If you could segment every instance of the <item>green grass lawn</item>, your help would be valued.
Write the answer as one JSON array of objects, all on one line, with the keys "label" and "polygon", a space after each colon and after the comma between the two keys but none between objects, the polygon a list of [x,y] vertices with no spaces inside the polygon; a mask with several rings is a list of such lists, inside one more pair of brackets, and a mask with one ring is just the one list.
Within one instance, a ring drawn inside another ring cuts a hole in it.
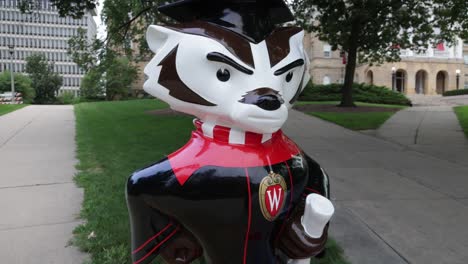
[{"label": "green grass lawn", "polygon": [[[85,198],[81,215],[86,223],[75,230],[75,238],[73,242],[83,250],[91,253],[93,264],[123,264],[130,263],[130,235],[128,217],[124,194],[126,180],[133,171],[157,161],[185,144],[189,138],[193,127],[191,118],[179,116],[161,116],[149,115],[144,112],[151,110],[166,108],[165,104],[152,100],[140,100],[136,101],[85,103],[76,105],[78,157],[80,161],[78,167],[80,171],[76,178],[76,182],[84,188]],[[342,259],[342,250],[331,240],[327,257],[319,262],[312,262],[323,264],[344,264],[349,263]],[[87,238],[93,231],[95,238]]]},{"label": "green grass lawn", "polygon": [[353,113],[344,113],[322,112],[311,112],[310,115],[320,118],[327,121],[332,122],[339,125],[349,129],[356,130],[374,130],[380,127],[386,121],[396,113],[392,112],[375,112]]},{"label": "green grass lawn", "polygon": [[[404,106],[399,105],[377,104],[365,103],[359,102],[354,103],[359,107],[376,107],[383,108],[381,112],[308,112],[308,114],[339,125],[349,129],[356,130],[373,130],[377,129],[391,117],[396,113],[393,111],[385,111],[386,108],[401,109],[407,108]],[[298,102],[298,105],[337,105],[340,103],[337,101],[330,101],[314,102],[305,101],[301,102]]]},{"label": "green grass lawn", "polygon": [[459,119],[461,125],[464,130],[466,136],[468,137],[468,106],[464,106],[460,107],[456,107],[455,110],[455,111]]},{"label": "green grass lawn", "polygon": [[28,105],[23,104],[19,105],[20,104],[16,104],[14,105],[0,105],[0,116],[14,111],[22,108]]}]

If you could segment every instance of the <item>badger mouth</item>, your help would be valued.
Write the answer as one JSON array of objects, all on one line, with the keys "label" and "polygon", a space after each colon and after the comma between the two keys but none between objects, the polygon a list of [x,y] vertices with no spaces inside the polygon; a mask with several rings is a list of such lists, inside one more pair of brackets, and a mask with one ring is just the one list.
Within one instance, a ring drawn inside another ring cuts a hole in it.
[{"label": "badger mouth", "polygon": [[239,102],[241,103],[254,105],[264,110],[269,111],[274,111],[279,109],[284,102],[284,100],[278,91],[276,91],[270,88],[259,88],[252,91],[247,92]]}]

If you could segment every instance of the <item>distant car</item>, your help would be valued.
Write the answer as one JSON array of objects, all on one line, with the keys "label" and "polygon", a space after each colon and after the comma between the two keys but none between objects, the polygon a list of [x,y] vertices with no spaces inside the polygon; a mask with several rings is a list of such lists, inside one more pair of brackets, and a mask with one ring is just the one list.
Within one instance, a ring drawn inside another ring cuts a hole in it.
[{"label": "distant car", "polygon": [[7,93],[0,94],[0,98],[10,98],[10,100],[13,96],[13,93],[11,92],[5,92]]},{"label": "distant car", "polygon": [[11,92],[6,93],[0,94],[0,102],[11,102],[13,98],[13,96]]},{"label": "distant car", "polygon": [[19,98],[21,100],[18,100],[18,95],[20,95],[19,93],[5,92],[7,93],[0,94],[0,103],[3,102],[8,102],[19,101],[23,101]]}]

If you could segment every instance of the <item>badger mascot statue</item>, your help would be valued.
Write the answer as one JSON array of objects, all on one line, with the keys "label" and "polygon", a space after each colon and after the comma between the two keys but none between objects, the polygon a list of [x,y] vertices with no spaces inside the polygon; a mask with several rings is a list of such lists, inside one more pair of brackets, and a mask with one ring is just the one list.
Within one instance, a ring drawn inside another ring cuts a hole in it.
[{"label": "badger mascot statue", "polygon": [[278,26],[294,19],[283,0],[184,0],[162,6],[158,10],[178,23],[162,26],[151,26],[147,33],[147,41],[155,56],[145,69],[148,79],[143,87],[147,92],[170,104],[172,109],[196,116],[194,123],[196,128],[187,144],[157,163],[134,173],[127,182],[127,200],[130,216],[132,239],[132,258],[134,264],[151,263],[158,255],[168,263],[190,263],[202,257],[208,264],[247,264],[308,263],[310,258],[324,253],[329,221],[334,211],[329,199],[328,177],[322,168],[280,131],[287,118],[289,110],[309,80],[307,56],[303,49],[303,32],[300,28]]}]

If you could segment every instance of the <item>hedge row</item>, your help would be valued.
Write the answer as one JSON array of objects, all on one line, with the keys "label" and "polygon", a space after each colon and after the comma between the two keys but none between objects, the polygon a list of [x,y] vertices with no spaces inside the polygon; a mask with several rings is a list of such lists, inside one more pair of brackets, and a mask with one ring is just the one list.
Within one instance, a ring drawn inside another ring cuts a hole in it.
[{"label": "hedge row", "polygon": [[468,89],[461,89],[459,90],[455,90],[447,91],[443,93],[443,96],[453,96],[464,95],[468,95]]},{"label": "hedge row", "polygon": [[[355,101],[371,103],[382,104],[407,105],[411,105],[411,101],[403,94],[393,91],[386,87],[363,84],[353,84],[353,97]],[[309,83],[299,98],[302,101],[341,101],[343,84],[316,85]]]}]

